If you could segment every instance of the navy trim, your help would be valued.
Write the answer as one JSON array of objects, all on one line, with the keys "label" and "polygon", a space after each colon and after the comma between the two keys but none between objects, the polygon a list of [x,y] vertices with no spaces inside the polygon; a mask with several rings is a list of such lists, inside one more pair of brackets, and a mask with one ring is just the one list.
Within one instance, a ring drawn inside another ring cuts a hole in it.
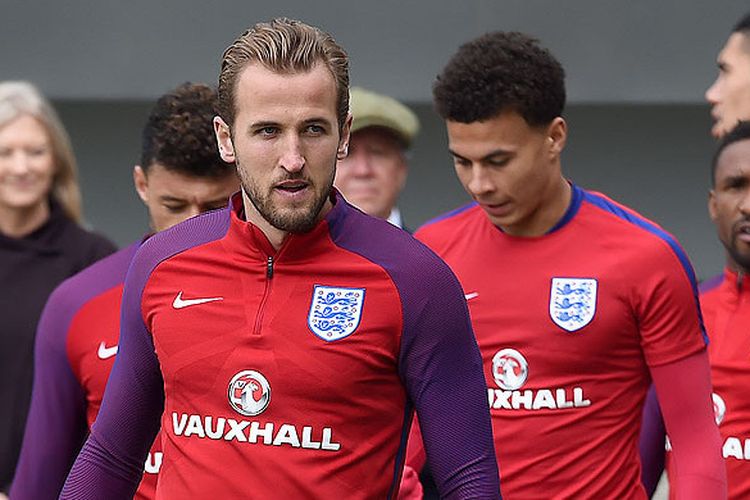
[{"label": "navy trim", "polygon": [[587,191],[583,191],[583,195],[585,200],[593,205],[641,228],[660,238],[668,244],[679,260],[686,274],[690,281],[698,314],[701,331],[705,344],[708,345],[709,340],[706,332],[699,303],[697,282],[693,268],[687,256],[682,249],[677,241],[668,233],[653,223],[632,212],[627,211],[612,202],[600,196]]},{"label": "navy trim", "polygon": [[712,290],[718,287],[724,282],[725,278],[724,274],[720,274],[712,277],[700,283],[698,287],[699,293],[703,294]]},{"label": "navy trim", "polygon": [[582,189],[574,184],[571,183],[572,192],[571,201],[564,215],[546,234],[549,234],[560,229],[573,219],[573,218],[578,212],[584,197],[584,193]]},{"label": "navy trim", "polygon": [[387,499],[390,500],[395,498],[394,494],[396,487],[400,485],[402,472],[405,464],[406,452],[411,425],[414,415],[412,403],[407,400],[405,407],[404,418],[404,422],[402,428],[402,432],[399,447],[395,459],[392,483],[388,493]]},{"label": "navy trim", "polygon": [[416,230],[418,231],[428,226],[446,219],[450,218],[468,210],[479,204],[476,202],[471,202],[467,204],[452,210],[427,221]]}]

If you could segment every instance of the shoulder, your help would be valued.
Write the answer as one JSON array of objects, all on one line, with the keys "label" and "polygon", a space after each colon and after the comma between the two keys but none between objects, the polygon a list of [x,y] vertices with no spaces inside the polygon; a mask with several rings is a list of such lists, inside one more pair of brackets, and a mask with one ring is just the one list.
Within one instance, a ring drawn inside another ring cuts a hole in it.
[{"label": "shoulder", "polygon": [[113,288],[122,284],[131,261],[140,243],[134,243],[125,248],[110,255],[96,262],[82,271],[63,281],[51,294],[45,307],[45,314],[54,316],[57,323],[68,324],[77,311],[92,299]]},{"label": "shoulder", "polygon": [[331,236],[335,245],[363,257],[386,271],[402,293],[432,294],[432,286],[441,283],[457,284],[457,280],[446,264],[428,247],[403,230],[396,227],[386,221],[368,216],[347,204],[329,221]]},{"label": "shoulder", "polygon": [[644,252],[651,257],[662,257],[670,259],[677,259],[681,265],[689,267],[692,275],[692,267],[686,254],[675,237],[660,226],[634,210],[613,200],[601,193],[583,190],[583,204],[588,210],[581,216],[585,218],[598,219],[594,223],[599,238],[606,239],[620,240],[624,243],[623,247],[636,251],[642,257]]},{"label": "shoulder", "polygon": [[418,235],[429,235],[440,234],[450,230],[456,227],[460,227],[468,221],[473,220],[481,210],[479,206],[476,202],[471,202],[429,220],[419,227],[415,233]]},{"label": "shoulder", "polygon": [[130,272],[143,277],[147,276],[161,263],[175,256],[193,248],[221,239],[226,233],[230,223],[230,207],[207,212],[180,223],[168,229],[153,235],[140,246],[133,260]]}]

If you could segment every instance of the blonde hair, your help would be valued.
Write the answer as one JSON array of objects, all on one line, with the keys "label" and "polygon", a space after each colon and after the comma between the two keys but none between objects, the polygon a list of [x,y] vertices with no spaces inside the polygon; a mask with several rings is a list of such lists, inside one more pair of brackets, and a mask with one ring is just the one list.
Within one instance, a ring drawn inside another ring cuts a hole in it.
[{"label": "blonde hair", "polygon": [[0,82],[0,127],[3,127],[12,121],[24,115],[32,116],[46,129],[51,145],[55,170],[51,191],[51,195],[61,206],[66,215],[79,224],[82,220],[81,197],[77,179],[77,166],[69,137],[56,112],[35,86],[28,82],[19,81]]},{"label": "blonde hair", "polygon": [[317,62],[322,62],[332,75],[336,83],[338,124],[340,129],[345,124],[349,109],[349,83],[348,56],[342,47],[337,44],[331,35],[317,28],[298,21],[285,18],[278,18],[266,23],[259,23],[248,29],[227,48],[223,55],[218,87],[219,107],[220,114],[226,123],[232,126],[235,118],[235,96],[236,84],[239,74],[247,65],[258,62],[273,71],[280,73],[308,72]]}]

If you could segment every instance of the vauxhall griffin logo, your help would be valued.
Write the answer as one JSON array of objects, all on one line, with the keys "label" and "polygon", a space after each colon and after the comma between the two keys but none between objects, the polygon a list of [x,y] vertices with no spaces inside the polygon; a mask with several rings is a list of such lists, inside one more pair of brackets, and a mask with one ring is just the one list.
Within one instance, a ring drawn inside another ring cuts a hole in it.
[{"label": "vauxhall griffin logo", "polygon": [[263,412],[268,406],[270,402],[271,392],[270,385],[267,379],[259,372],[252,370],[245,370],[238,373],[231,379],[228,389],[228,396],[230,404],[234,410],[243,415],[248,416],[255,416]]},{"label": "vauxhall griffin logo", "polygon": [[493,377],[497,385],[504,390],[512,391],[518,389],[523,386],[528,376],[528,363],[521,353],[514,349],[508,348],[498,351],[494,356],[492,362],[492,367]]},{"label": "vauxhall griffin logo", "polygon": [[717,394],[713,392],[712,399],[714,412],[716,424],[719,425],[723,422],[726,412],[726,405],[723,399]]}]

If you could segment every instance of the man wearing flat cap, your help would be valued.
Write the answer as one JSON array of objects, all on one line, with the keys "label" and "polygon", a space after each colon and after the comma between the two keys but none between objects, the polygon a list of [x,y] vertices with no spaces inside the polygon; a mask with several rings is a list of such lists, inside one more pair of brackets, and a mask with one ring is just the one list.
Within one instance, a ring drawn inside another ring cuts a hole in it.
[{"label": "man wearing flat cap", "polygon": [[416,116],[409,108],[392,98],[363,89],[355,87],[351,89],[350,107],[353,118],[348,154],[345,158],[338,161],[335,185],[348,201],[370,215],[385,219],[399,227],[403,227],[401,215],[396,205],[400,194],[405,185],[407,176],[407,152],[419,129],[419,122]]}]

